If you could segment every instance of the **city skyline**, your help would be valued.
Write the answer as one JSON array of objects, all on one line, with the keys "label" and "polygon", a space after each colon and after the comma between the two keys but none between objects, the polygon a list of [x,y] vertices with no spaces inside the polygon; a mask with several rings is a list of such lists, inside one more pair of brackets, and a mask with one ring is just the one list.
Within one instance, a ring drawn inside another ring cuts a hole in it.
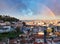
[{"label": "city skyline", "polygon": [[45,19],[60,19],[59,16],[60,18],[60,7],[59,3],[60,5],[60,0],[0,0],[0,15],[6,15],[10,16],[15,17],[21,20],[32,20]]}]

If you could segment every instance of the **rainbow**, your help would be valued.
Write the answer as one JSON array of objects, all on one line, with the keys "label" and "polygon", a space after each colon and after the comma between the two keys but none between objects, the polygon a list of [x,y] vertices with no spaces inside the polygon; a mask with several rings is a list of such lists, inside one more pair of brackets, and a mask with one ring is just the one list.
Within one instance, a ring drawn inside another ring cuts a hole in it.
[{"label": "rainbow", "polygon": [[[48,19],[48,18],[55,19],[55,15],[50,8],[48,8],[48,6],[45,5],[40,3],[39,5],[42,6],[43,8],[42,8],[42,13],[41,13],[43,17],[43,15],[46,15],[44,17],[46,17]],[[47,17],[46,16],[47,16]]]}]

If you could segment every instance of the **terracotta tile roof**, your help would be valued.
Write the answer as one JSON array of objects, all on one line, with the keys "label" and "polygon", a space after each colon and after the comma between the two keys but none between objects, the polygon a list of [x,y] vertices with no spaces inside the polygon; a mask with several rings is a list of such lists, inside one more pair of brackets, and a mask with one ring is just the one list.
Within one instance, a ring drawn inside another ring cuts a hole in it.
[{"label": "terracotta tile roof", "polygon": [[3,42],[0,42],[0,44],[3,44]]}]

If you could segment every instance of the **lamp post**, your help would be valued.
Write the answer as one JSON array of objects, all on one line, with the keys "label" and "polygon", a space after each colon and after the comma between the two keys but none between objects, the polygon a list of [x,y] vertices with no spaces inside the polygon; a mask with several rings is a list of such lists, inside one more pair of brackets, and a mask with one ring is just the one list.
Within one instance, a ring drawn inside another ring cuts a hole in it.
[{"label": "lamp post", "polygon": [[51,36],[51,44],[53,44],[53,36]]},{"label": "lamp post", "polygon": [[44,29],[44,43],[47,43],[46,37],[47,33],[46,29],[45,31]]}]

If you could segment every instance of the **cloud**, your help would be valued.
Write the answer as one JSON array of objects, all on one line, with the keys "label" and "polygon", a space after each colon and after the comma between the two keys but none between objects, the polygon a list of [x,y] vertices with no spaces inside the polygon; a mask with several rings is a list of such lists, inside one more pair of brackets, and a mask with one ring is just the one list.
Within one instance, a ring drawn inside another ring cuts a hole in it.
[{"label": "cloud", "polygon": [[[52,11],[56,16],[59,16],[60,15],[60,0],[0,0],[0,14],[9,14],[9,15],[14,16],[16,17],[16,15],[21,16],[24,18],[27,16],[28,16],[27,19],[29,19],[31,16],[38,16],[38,15],[43,16],[41,13],[42,11],[45,11],[43,10],[44,7],[41,5],[42,4],[48,7],[49,9],[51,9]],[[28,17],[30,17],[28,18]],[[24,16],[23,16],[24,15]],[[34,17],[33,17],[34,18]]]}]

